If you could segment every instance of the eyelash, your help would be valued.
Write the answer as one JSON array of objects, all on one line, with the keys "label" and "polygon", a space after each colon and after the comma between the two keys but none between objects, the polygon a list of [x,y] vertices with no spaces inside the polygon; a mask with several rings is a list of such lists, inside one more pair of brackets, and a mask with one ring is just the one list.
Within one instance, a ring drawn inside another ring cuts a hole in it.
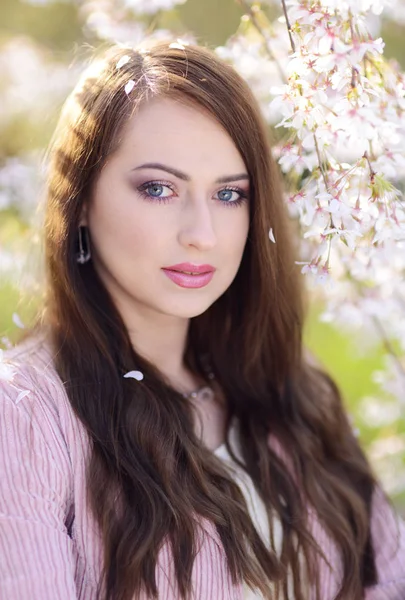
[{"label": "eyelash", "polygon": [[[174,190],[172,186],[169,182],[157,180],[153,180],[145,183],[138,187],[138,191],[145,200],[165,204],[171,200],[172,196],[164,197],[154,197],[149,195],[146,190],[154,185],[164,186],[167,187],[174,192]],[[239,194],[239,198],[237,200],[225,202],[225,201],[218,200],[221,204],[230,206],[234,207],[242,205],[248,198],[247,193],[242,189],[238,187],[234,186],[227,186],[220,189],[217,193],[221,191],[230,191],[235,192]]]}]

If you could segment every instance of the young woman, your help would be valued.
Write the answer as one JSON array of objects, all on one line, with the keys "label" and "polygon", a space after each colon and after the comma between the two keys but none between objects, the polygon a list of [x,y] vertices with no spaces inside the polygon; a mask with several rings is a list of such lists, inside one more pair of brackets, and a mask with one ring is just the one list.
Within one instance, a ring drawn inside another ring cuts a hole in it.
[{"label": "young woman", "polygon": [[[0,398],[0,598],[18,600],[101,600],[160,599],[240,600],[247,598],[310,600],[399,600],[405,598],[405,530],[379,486],[351,428],[335,383],[309,360],[302,343],[303,309],[302,278],[295,265],[295,248],[263,120],[248,86],[231,67],[203,48],[161,42],[142,50],[111,48],[92,65],[66,103],[51,148],[44,237],[47,272],[46,302],[40,323],[29,338],[7,353]],[[274,231],[276,243],[269,241],[269,227]]]}]

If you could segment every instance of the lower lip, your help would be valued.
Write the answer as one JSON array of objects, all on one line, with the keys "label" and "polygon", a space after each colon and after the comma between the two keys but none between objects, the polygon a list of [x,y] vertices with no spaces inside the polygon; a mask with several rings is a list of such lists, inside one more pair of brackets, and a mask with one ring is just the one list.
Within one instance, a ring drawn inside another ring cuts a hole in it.
[{"label": "lower lip", "polygon": [[176,271],[171,270],[167,269],[162,269],[166,275],[168,277],[175,283],[181,287],[186,288],[200,288],[206,286],[211,280],[214,274],[214,271],[209,272],[197,275],[190,275]]}]

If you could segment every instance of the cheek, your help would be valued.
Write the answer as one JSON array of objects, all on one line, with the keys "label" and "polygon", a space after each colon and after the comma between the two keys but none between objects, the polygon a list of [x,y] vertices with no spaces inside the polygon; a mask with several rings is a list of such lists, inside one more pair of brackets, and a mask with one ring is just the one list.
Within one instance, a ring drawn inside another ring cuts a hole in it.
[{"label": "cheek", "polygon": [[118,194],[112,194],[113,202],[107,197],[99,196],[89,212],[88,219],[93,244],[100,256],[108,261],[108,256],[124,261],[129,257],[132,261],[148,254],[148,249],[156,246],[162,239],[164,235],[164,229],[149,211],[144,210],[140,203],[135,204],[132,198],[127,198]]},{"label": "cheek", "polygon": [[100,212],[93,215],[93,218],[89,217],[89,225],[93,244],[100,256],[111,256],[120,255],[124,252],[142,245],[147,241],[147,237],[139,223],[139,219],[135,219],[133,215],[128,215],[124,218],[120,218],[118,214],[113,212],[104,214]]},{"label": "cheek", "polygon": [[249,217],[247,209],[244,214],[230,226],[230,220],[224,232],[224,239],[230,255],[234,256],[235,260],[239,260],[243,253],[247,238],[249,229]]}]

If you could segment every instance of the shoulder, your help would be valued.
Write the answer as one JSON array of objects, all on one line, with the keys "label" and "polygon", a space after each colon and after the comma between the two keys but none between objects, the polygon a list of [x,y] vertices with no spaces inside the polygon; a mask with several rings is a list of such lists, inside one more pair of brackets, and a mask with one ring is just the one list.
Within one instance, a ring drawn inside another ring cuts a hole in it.
[{"label": "shoulder", "polygon": [[1,520],[0,555],[8,557],[0,567],[0,597],[26,598],[76,598],[73,574],[75,566],[74,544],[68,530],[74,513],[75,483],[71,449],[76,446],[74,437],[69,440],[68,430],[63,421],[67,412],[62,383],[58,380],[48,349],[40,339],[32,339],[0,355],[0,508]]},{"label": "shoulder", "polygon": [[[374,492],[371,515],[371,532],[375,554],[376,565],[378,577],[378,585],[366,595],[367,600],[377,598],[405,598],[405,523],[382,488],[378,486]],[[382,591],[386,591],[386,596],[382,595]],[[376,593],[381,592],[381,596]]]},{"label": "shoulder", "polygon": [[40,334],[29,338],[23,342],[12,348],[1,352],[0,359],[0,396],[2,403],[12,403],[18,411],[30,413],[32,418],[44,411],[56,414],[64,404],[65,396],[64,388],[54,366],[51,348],[45,337]]},{"label": "shoulder", "polygon": [[57,375],[53,362],[53,353],[49,342],[44,334],[37,334],[29,337],[15,346],[1,352],[0,367],[0,380],[3,384],[8,381],[13,381],[15,377],[25,379],[27,384],[34,381],[39,375],[41,378],[56,379]]},{"label": "shoulder", "polygon": [[[77,420],[70,405],[63,385],[54,366],[53,355],[50,345],[42,335],[30,338],[11,349],[0,352],[0,433],[9,440],[10,448],[19,443],[25,443],[29,440],[20,440],[21,436],[27,436],[32,443],[43,449],[46,448],[51,458],[62,472],[67,473],[71,470],[69,447],[77,443]],[[36,450],[32,448],[34,455]]]}]

